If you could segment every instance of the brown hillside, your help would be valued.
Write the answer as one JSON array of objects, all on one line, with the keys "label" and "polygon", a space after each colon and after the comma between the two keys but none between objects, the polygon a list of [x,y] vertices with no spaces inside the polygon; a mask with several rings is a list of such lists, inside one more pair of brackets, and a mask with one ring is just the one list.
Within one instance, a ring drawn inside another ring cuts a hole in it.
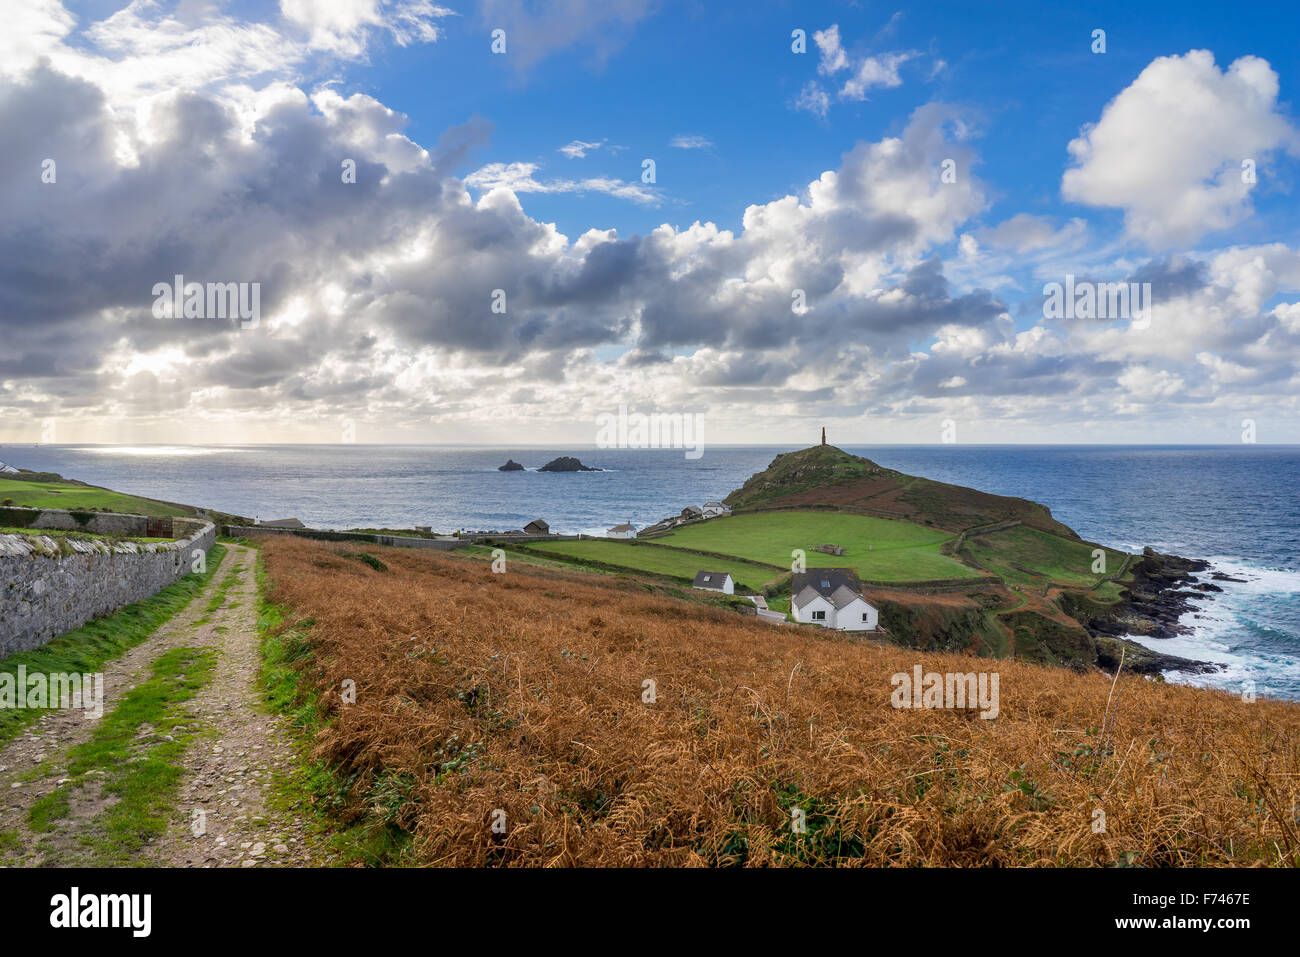
[{"label": "brown hillside", "polygon": [[[376,547],[387,572],[341,554],[347,546],[273,537],[262,548],[274,600],[291,608],[284,640],[302,661],[302,687],[318,694],[327,725],[317,736],[316,753],[338,771],[343,820],[372,833],[412,836],[399,861],[435,865],[652,865],[797,864],[938,865],[1295,865],[1300,859],[1291,813],[1300,792],[1300,708],[1121,676],[1106,720],[1111,683],[1106,676],[858,642],[810,629],[777,626],[648,593],[638,584],[511,565],[506,575],[464,558]],[[1000,716],[987,721],[966,710],[899,710],[890,706],[891,675],[916,665],[938,672],[996,670],[1000,676]],[[339,703],[343,680],[356,681],[356,704]],[[790,832],[795,807],[807,814],[807,834]],[[490,827],[497,809],[505,812],[506,833],[494,836]],[[642,703],[644,680],[657,682],[657,702]],[[1097,809],[1105,811],[1105,832],[1092,831]]]}]

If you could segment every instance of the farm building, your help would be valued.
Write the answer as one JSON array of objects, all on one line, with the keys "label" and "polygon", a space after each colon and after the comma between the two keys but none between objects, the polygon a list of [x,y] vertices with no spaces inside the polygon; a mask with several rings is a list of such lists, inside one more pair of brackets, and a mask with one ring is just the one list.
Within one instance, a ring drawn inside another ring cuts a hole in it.
[{"label": "farm building", "polygon": [[525,525],[523,531],[529,534],[549,534],[549,527],[548,523],[541,519],[536,519]]},{"label": "farm building", "polygon": [[612,527],[608,529],[605,536],[611,538],[632,539],[636,537],[636,528],[629,522]]},{"label": "farm building", "polygon": [[681,518],[689,520],[703,518],[703,511],[700,507],[691,505],[682,509],[681,513]]},{"label": "farm building", "polygon": [[693,587],[699,589],[719,591],[725,594],[734,594],[734,581],[729,573],[719,572],[699,571],[694,578]]},{"label": "farm building", "polygon": [[265,521],[259,521],[258,524],[265,527],[269,527],[291,529],[303,529],[307,527],[299,520],[295,518]]},{"label": "farm building", "polygon": [[872,631],[878,627],[878,611],[861,596],[857,574],[852,569],[836,568],[814,568],[794,575],[792,581],[791,614],[795,621],[816,624],[825,627],[848,631]]},{"label": "farm building", "polygon": [[710,518],[730,515],[732,510],[731,507],[719,501],[706,502],[703,507],[702,511],[705,518]]}]

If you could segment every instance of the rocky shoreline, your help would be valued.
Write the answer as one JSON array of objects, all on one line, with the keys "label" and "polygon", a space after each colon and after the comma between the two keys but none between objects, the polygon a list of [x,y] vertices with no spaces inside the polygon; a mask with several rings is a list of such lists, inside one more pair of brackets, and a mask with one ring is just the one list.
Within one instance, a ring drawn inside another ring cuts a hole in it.
[{"label": "rocky shoreline", "polygon": [[[1197,581],[1195,575],[1208,571],[1211,567],[1207,561],[1162,554],[1147,546],[1133,570],[1133,581],[1126,587],[1121,601],[1105,614],[1096,616],[1084,623],[1094,638],[1124,639],[1131,635],[1164,639],[1192,633],[1192,627],[1179,623],[1184,614],[1202,609],[1195,601],[1211,599],[1213,593],[1223,591],[1217,583]],[[1217,664],[1163,654],[1129,641],[1125,645],[1140,649],[1140,654],[1126,657],[1126,667],[1145,674],[1172,671],[1207,673],[1221,669]],[[1210,578],[1221,581],[1241,581],[1215,571]]]}]

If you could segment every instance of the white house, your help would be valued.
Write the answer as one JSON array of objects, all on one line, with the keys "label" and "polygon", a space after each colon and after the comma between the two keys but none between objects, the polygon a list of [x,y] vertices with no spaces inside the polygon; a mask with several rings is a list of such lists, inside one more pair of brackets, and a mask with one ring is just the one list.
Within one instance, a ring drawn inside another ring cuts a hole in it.
[{"label": "white house", "polygon": [[629,522],[607,529],[606,536],[610,538],[631,539],[636,538],[636,528]]},{"label": "white house", "polygon": [[719,591],[725,594],[734,594],[734,582],[729,573],[721,572],[698,571],[692,586],[699,589]]},{"label": "white house", "polygon": [[703,507],[703,517],[708,518],[725,516],[731,514],[731,507],[719,501],[706,502]]},{"label": "white house", "polygon": [[850,569],[811,569],[793,576],[792,587],[791,614],[795,621],[815,624],[844,631],[874,631],[878,626],[878,610],[862,598],[856,573]]}]

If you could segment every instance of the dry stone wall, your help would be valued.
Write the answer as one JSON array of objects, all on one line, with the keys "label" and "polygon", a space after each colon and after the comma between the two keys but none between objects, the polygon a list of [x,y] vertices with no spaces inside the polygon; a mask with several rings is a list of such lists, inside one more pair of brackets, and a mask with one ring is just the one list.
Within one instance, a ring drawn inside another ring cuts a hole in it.
[{"label": "dry stone wall", "polygon": [[[206,521],[180,518],[172,519],[173,542],[147,544],[39,536],[39,528],[64,528],[60,525],[27,526],[33,530],[26,535],[0,535],[0,659],[15,652],[35,648],[87,622],[153,595],[192,571],[215,542],[216,526]],[[116,532],[144,536],[145,516],[116,516],[112,513],[91,513],[117,527],[119,518],[140,519],[140,531]],[[42,512],[42,521],[59,521],[54,510],[25,510]],[[91,531],[69,513],[63,513],[81,531]],[[107,533],[101,524],[99,534]]]}]

